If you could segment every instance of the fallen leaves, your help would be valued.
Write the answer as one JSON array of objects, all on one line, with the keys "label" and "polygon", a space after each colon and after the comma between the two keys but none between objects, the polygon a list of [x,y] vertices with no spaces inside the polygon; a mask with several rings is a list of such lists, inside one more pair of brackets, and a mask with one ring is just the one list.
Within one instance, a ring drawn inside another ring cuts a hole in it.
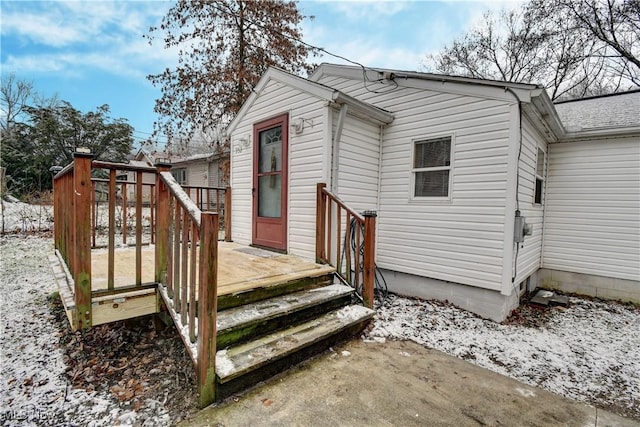
[{"label": "fallen leaves", "polygon": [[107,391],[124,407],[137,412],[144,411],[154,412],[160,404],[170,413],[172,423],[177,422],[198,409],[194,367],[173,325],[156,324],[150,316],[98,326],[85,331],[71,332],[64,312],[58,301],[53,301],[53,310],[61,327],[60,345],[65,355],[68,366],[66,374],[74,388],[82,388],[88,392]]}]

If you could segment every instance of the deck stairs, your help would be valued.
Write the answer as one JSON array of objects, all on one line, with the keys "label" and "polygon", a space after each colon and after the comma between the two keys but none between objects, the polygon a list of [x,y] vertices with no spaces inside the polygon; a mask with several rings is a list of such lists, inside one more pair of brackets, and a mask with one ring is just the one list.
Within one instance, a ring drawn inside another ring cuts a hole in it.
[{"label": "deck stairs", "polygon": [[[258,383],[362,331],[375,312],[363,306],[354,296],[352,288],[341,284],[333,284],[333,274],[327,267],[315,275],[256,288],[237,294],[221,295],[218,300],[216,372],[216,400],[223,399]],[[182,336],[188,346],[187,336]]]}]

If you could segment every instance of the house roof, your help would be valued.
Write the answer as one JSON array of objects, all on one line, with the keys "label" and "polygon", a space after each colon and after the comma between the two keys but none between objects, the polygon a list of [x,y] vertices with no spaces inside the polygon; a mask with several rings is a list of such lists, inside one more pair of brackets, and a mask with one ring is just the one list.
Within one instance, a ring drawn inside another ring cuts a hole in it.
[{"label": "house roof", "polygon": [[370,73],[377,74],[377,79],[384,79],[388,80],[399,79],[410,79],[426,80],[440,82],[451,82],[501,88],[509,87],[513,89],[522,89],[529,90],[542,88],[542,86],[534,84],[509,82],[496,80],[473,78],[461,76],[455,76],[422,72],[382,68],[376,68],[334,64],[328,63],[322,63],[312,72],[309,77],[312,81],[324,73],[330,73],[338,71],[341,74],[347,72],[356,72],[361,78],[366,72],[368,77]]},{"label": "house roof", "polygon": [[[584,138],[635,135],[640,132],[640,90],[623,93],[558,103],[554,105],[551,101],[545,88],[539,85],[479,79],[466,77],[387,69],[377,69],[346,65],[340,65],[323,63],[316,68],[309,78],[316,81],[324,75],[333,75],[348,78],[362,80],[366,83],[393,84],[409,87],[452,91],[469,95],[498,97],[515,96],[526,114],[533,119],[536,127],[552,141],[567,141]],[[436,83],[447,84],[448,89],[437,89]]]},{"label": "house roof", "polygon": [[180,158],[173,158],[172,161],[173,165],[182,165],[188,163],[196,162],[201,161],[210,161],[227,156],[229,154],[227,150],[226,152],[219,153],[211,153],[197,154],[186,157]]},{"label": "house roof", "polygon": [[634,91],[580,99],[556,103],[555,108],[567,132],[576,132],[637,127],[640,127],[640,89]]},{"label": "house roof", "polygon": [[132,159],[133,160],[129,160],[129,164],[133,166],[140,167],[147,167],[152,166],[152,165],[145,161],[138,160]]},{"label": "house roof", "polygon": [[260,80],[247,100],[243,105],[239,112],[227,127],[226,134],[229,135],[233,132],[246,113],[251,107],[255,100],[265,88],[269,81],[274,80],[288,85],[301,91],[306,92],[319,98],[340,105],[348,105],[351,111],[365,116],[372,120],[383,124],[387,124],[392,122],[394,118],[393,114],[383,109],[357,99],[331,87],[303,78],[273,67],[270,67]]}]

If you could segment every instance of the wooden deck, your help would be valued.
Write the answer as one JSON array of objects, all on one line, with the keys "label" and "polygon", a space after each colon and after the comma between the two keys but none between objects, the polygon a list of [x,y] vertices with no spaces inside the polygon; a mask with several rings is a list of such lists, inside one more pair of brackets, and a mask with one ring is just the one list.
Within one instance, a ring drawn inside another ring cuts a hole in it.
[{"label": "wooden deck", "polygon": [[[93,322],[94,326],[119,320],[155,313],[160,310],[161,299],[156,290],[158,285],[154,281],[154,263],[155,249],[152,245],[142,248],[142,286],[135,287],[135,247],[122,247],[115,250],[114,286],[116,291],[107,291],[108,250],[95,248],[91,253]],[[329,265],[321,265],[296,256],[282,254],[229,242],[219,242],[218,263],[218,297],[223,298],[247,292],[255,289],[264,288],[311,277],[317,277],[333,273],[335,269]],[[66,310],[72,326],[75,309],[73,284],[59,257],[51,257],[51,263]]]},{"label": "wooden deck", "polygon": [[[218,295],[227,295],[280,283],[305,277],[325,274],[333,272],[334,268],[328,265],[320,265],[296,256],[282,254],[229,242],[219,242],[218,251]],[[119,248],[115,250],[115,287],[120,288],[135,285],[135,247]],[[106,249],[97,249],[92,251],[92,291],[107,290],[108,253]],[[154,279],[154,246],[147,246],[142,249],[142,283],[152,283]]]},{"label": "wooden deck", "polygon": [[[196,192],[195,201],[178,183],[170,172],[171,164],[161,161],[151,168],[95,160],[87,150],[78,150],[73,161],[54,176],[54,237],[56,254],[49,258],[71,326],[74,330],[84,330],[102,324],[151,314],[170,315],[192,357],[196,370],[201,407],[207,406],[225,392],[232,393],[293,362],[341,337],[344,331],[356,333],[372,317],[373,311],[351,307],[359,297],[367,307],[372,307],[375,273],[375,212],[358,214],[327,190],[322,182],[317,185],[315,262],[297,257],[231,243],[231,188],[206,187],[201,190],[216,191],[216,200],[224,194],[224,204],[216,203],[217,212],[202,212],[203,196]],[[227,346],[256,341],[258,346],[250,350],[273,354],[268,362],[243,351],[232,355],[261,362],[243,368],[244,375],[224,382],[225,366],[216,367],[218,338]],[[144,239],[143,198],[145,173],[155,174],[155,183],[149,192],[151,239]],[[218,313],[223,318],[237,312],[239,321],[222,330],[223,339],[218,334]],[[330,286],[336,275],[351,286],[346,293],[338,292]],[[135,247],[117,246],[127,244],[123,234],[122,243],[116,240],[117,234],[135,232]],[[357,251],[346,251],[341,236],[354,234]],[[107,194],[106,221],[99,222],[97,204]],[[117,206],[133,208],[135,218],[131,221],[123,209],[121,225],[117,220]],[[96,182],[91,178],[93,169],[105,170],[110,179]],[[135,173],[135,181],[119,181],[116,176],[124,171]],[[108,249],[92,249],[92,240],[106,238]],[[135,201],[125,200],[127,184],[135,186]],[[218,242],[218,234],[223,228],[226,242]],[[332,316],[340,319],[341,325],[329,322]],[[279,348],[286,348],[286,354],[272,352]],[[154,246],[143,246],[145,241],[152,241]],[[328,329],[321,326],[327,322],[332,323]],[[98,184],[104,187],[98,195]]]}]

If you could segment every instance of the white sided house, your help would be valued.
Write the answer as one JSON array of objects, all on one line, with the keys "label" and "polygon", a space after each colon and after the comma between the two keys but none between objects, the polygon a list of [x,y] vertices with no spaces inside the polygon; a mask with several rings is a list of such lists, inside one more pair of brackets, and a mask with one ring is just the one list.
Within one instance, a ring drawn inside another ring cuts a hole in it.
[{"label": "white sided house", "polygon": [[[445,300],[485,317],[501,321],[518,305],[522,291],[543,285],[573,291],[640,302],[640,126],[638,119],[640,92],[554,106],[542,86],[390,70],[364,70],[359,67],[323,64],[307,79],[269,68],[226,132],[231,142],[232,221],[235,241],[273,249],[315,259],[316,207],[316,184],[322,182],[347,205],[358,211],[377,210],[376,264],[381,270],[392,293]],[[590,121],[580,124],[584,109],[600,108]],[[601,108],[602,99],[612,107]]]}]

